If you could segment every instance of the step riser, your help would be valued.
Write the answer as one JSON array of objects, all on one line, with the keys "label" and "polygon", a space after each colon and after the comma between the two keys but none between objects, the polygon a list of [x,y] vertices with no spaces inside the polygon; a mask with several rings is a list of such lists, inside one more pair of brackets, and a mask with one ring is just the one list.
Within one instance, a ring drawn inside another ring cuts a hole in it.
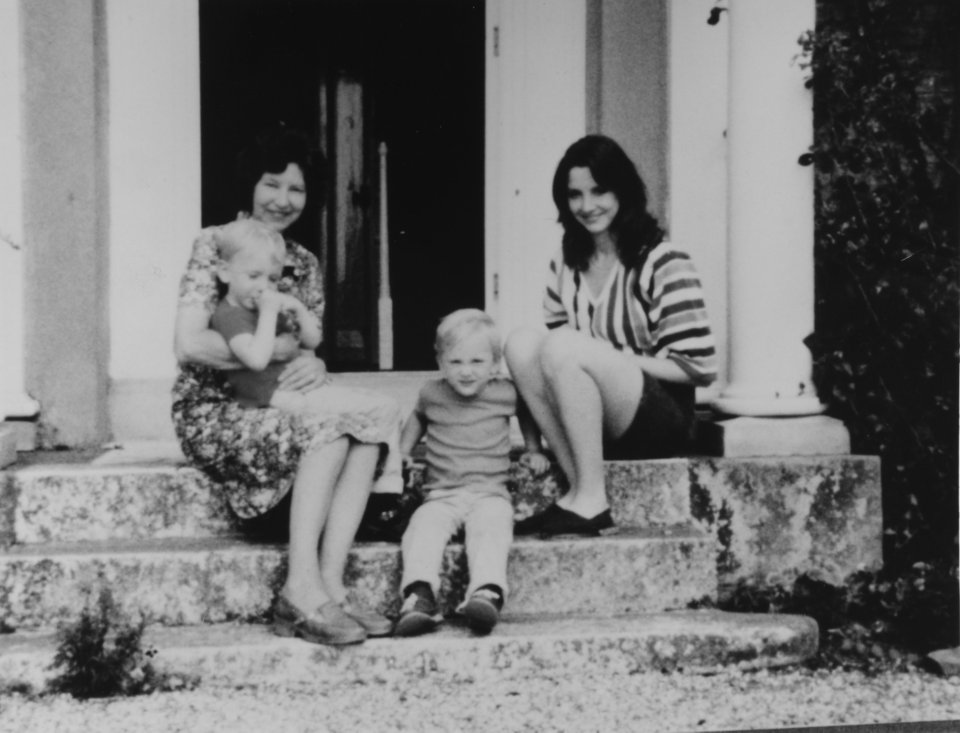
[{"label": "step riser", "polygon": [[[534,623],[529,628],[503,623],[488,637],[476,637],[461,629],[446,628],[442,632],[412,639],[376,639],[357,646],[341,648],[312,645],[301,641],[276,639],[265,627],[236,628],[210,627],[180,631],[157,629],[148,632],[144,645],[159,650],[153,661],[159,669],[198,676],[204,687],[269,684],[330,686],[340,684],[401,682],[406,679],[436,674],[465,680],[575,669],[614,675],[650,671],[714,672],[729,665],[752,670],[800,663],[817,652],[818,628],[810,618],[778,615],[748,616],[710,612],[680,612],[667,615],[657,614],[628,619]],[[49,640],[13,642],[0,638],[0,681],[28,682],[39,689],[54,675],[50,667],[53,656]]]},{"label": "step riser", "polygon": [[[284,550],[275,546],[242,546],[229,549],[146,553],[61,554],[46,556],[0,556],[0,614],[14,628],[48,627],[75,619],[88,599],[87,589],[110,588],[121,608],[132,615],[144,614],[155,623],[180,625],[254,619],[265,615],[284,574]],[[701,535],[670,538],[611,537],[592,540],[517,541],[511,551],[507,580],[512,590],[506,611],[515,615],[555,613],[610,615],[685,607],[689,601],[715,595],[714,543]],[[347,572],[347,583],[359,601],[390,615],[397,613],[401,565],[399,548],[391,545],[367,545],[353,550]],[[444,611],[449,612],[461,601],[467,580],[462,546],[454,545],[446,552],[440,601]]]},{"label": "step riser", "polygon": [[[11,473],[6,480],[11,544],[34,544],[131,539],[213,537],[237,532],[237,525],[214,485],[199,471],[185,467],[150,469],[30,469]],[[661,526],[690,523],[688,466],[682,461],[665,461],[646,464],[610,463],[606,465],[606,479],[614,517],[621,526]],[[512,487],[519,519],[545,506],[560,494],[560,479],[557,470],[537,479],[522,467],[514,465]]]},{"label": "step riser", "polygon": [[70,470],[61,468],[47,471],[31,470],[11,474],[6,494],[14,500],[10,522],[13,544],[37,544],[125,539],[180,538],[220,536],[237,531],[237,524],[224,501],[217,494],[209,480],[197,471],[187,468],[131,469],[89,469]]}]

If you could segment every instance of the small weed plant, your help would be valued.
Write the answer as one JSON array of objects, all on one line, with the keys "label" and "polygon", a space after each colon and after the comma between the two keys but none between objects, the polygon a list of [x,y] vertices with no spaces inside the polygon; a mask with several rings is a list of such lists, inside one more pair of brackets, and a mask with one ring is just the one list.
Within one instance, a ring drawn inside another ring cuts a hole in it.
[{"label": "small weed plant", "polygon": [[147,621],[131,623],[120,611],[109,589],[105,588],[99,592],[95,603],[88,603],[77,621],[61,628],[58,634],[58,646],[52,667],[61,671],[49,684],[49,691],[55,693],[67,693],[79,699],[142,695],[154,692],[190,689],[196,686],[197,680],[188,676],[158,672],[151,662],[157,651],[151,648],[144,649],[142,640]]}]

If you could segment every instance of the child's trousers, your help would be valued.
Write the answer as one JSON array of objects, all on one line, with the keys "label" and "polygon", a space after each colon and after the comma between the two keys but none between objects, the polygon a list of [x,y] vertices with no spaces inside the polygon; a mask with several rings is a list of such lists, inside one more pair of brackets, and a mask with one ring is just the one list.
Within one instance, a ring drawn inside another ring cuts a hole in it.
[{"label": "child's trousers", "polygon": [[402,538],[403,573],[401,590],[414,581],[426,581],[437,593],[444,550],[448,542],[462,525],[465,529],[465,544],[470,580],[466,596],[481,586],[494,583],[507,593],[507,559],[513,536],[513,508],[510,496],[505,487],[495,484],[472,484],[452,489],[435,489],[430,492],[424,502],[414,513]]}]

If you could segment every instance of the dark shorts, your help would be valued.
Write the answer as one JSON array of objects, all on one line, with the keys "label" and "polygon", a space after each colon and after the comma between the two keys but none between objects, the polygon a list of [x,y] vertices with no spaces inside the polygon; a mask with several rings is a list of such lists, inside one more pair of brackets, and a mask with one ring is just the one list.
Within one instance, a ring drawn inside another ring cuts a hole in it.
[{"label": "dark shorts", "polygon": [[662,381],[645,374],[643,395],[632,422],[623,435],[616,439],[605,439],[603,448],[605,460],[628,460],[674,456],[688,450],[693,439],[695,412],[695,390],[694,386]]}]

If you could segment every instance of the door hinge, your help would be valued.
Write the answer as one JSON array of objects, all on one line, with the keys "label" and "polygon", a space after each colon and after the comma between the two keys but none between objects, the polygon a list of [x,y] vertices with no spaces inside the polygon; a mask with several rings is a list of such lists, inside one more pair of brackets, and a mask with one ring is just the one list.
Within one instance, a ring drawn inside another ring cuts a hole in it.
[{"label": "door hinge", "polygon": [[493,296],[495,299],[499,297],[499,277],[498,273],[493,273]]},{"label": "door hinge", "polygon": [[493,54],[494,58],[499,57],[500,43],[500,39],[499,26],[494,26],[492,36],[493,50]]}]

